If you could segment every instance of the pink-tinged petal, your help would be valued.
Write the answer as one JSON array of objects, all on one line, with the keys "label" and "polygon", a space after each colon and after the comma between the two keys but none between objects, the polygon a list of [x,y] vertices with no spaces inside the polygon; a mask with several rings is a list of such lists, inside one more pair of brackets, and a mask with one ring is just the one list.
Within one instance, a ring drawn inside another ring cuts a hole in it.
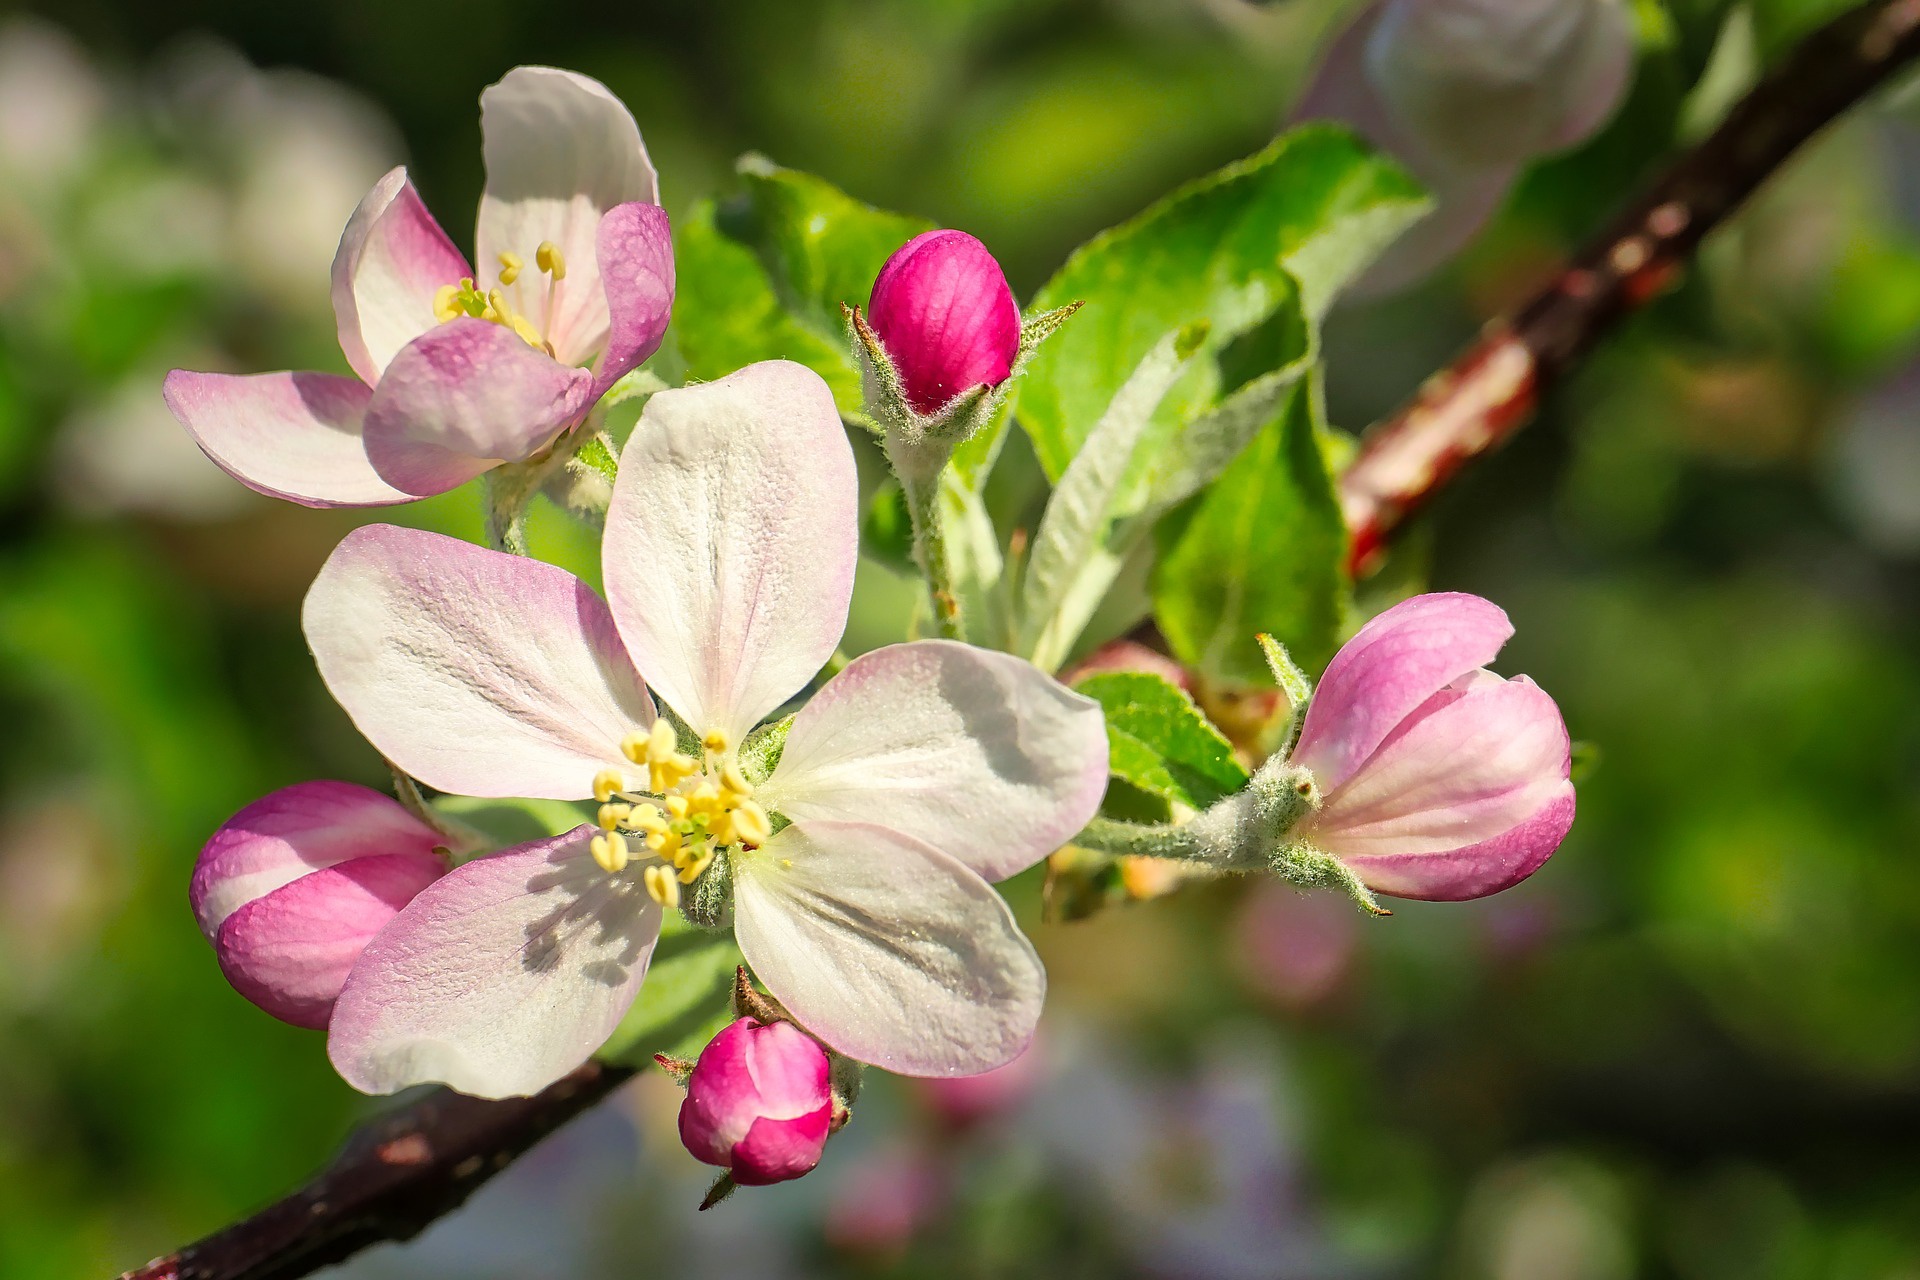
[{"label": "pink-tinged petal", "polygon": [[630,768],[618,748],[625,734],[652,726],[653,706],[600,597],[572,575],[540,561],[498,553],[434,533],[374,524],[348,534],[322,568],[306,599],[302,622],[322,678],[363,735],[395,764],[436,789],[468,795],[579,800],[589,797],[596,772]]},{"label": "pink-tinged petal", "polygon": [[1321,808],[1302,829],[1308,840],[1339,857],[1440,853],[1489,839],[1521,823],[1565,787],[1569,774],[1571,744],[1554,700],[1524,675],[1507,680],[1479,671],[1436,696],[1407,719],[1347,782],[1326,794]]},{"label": "pink-tinged petal", "polygon": [[763,1186],[797,1178],[812,1170],[818,1163],[828,1136],[831,1120],[831,1106],[824,1106],[810,1114],[787,1120],[780,1120],[764,1117],[755,1120],[742,1141],[734,1147],[730,1166],[734,1181],[742,1186]]},{"label": "pink-tinged petal", "polygon": [[1046,973],[1005,903],[987,882],[964,865],[922,841],[873,825],[814,820],[794,822],[759,849],[734,855],[736,940],[753,971],[801,1024],[840,1053],[899,1074],[917,1076],[967,1075],[993,1069],[1015,1058],[1030,1042],[1044,1002]]},{"label": "pink-tinged petal", "polygon": [[315,373],[285,372],[240,376],[175,370],[165,380],[163,395],[171,411],[210,459],[237,480],[258,492],[311,507],[390,505],[414,500],[414,495],[393,487],[374,470],[362,440],[362,423],[372,392],[356,378]]},{"label": "pink-tinged petal", "polygon": [[1324,796],[1342,785],[1406,717],[1453,680],[1490,662],[1513,632],[1504,611],[1480,597],[1456,593],[1421,595],[1395,605],[1368,622],[1332,659],[1314,695],[1291,760],[1312,770]]},{"label": "pink-tinged petal", "polygon": [[857,554],[857,479],[853,457],[830,392],[821,377],[796,362],[757,363],[716,381],[652,395],[624,451],[606,521],[603,567],[608,600],[629,650],[659,695],[701,734],[717,730],[737,744],[751,727],[805,685],[830,658],[844,629]]},{"label": "pink-tinged petal", "polygon": [[1477,843],[1437,853],[1343,855],[1343,859],[1373,891],[1399,897],[1438,901],[1459,901],[1491,895],[1515,885],[1537,871],[1561,845],[1575,817],[1575,793],[1571,782],[1563,782],[1534,815],[1503,833]]},{"label": "pink-tinged petal", "polygon": [[224,921],[242,906],[312,872],[354,859],[386,855],[426,857],[447,839],[391,797],[358,785],[335,781],[312,781],[280,789],[244,807],[217,830],[201,852],[190,883],[189,899],[197,921],[211,941]]},{"label": "pink-tinged petal", "polygon": [[911,406],[928,415],[976,386],[997,386],[1008,378],[1020,343],[1020,316],[1013,294],[997,261],[978,239],[958,230],[933,230],[915,237],[890,257],[876,278],[869,302],[870,323],[900,375]]},{"label": "pink-tinged petal", "polygon": [[274,1017],[297,1026],[323,1030],[348,973],[370,942],[412,899],[446,873],[446,864],[430,854],[359,857],[310,873],[241,906],[222,922],[214,941],[222,971],[236,991]]},{"label": "pink-tinged petal", "polygon": [[[657,178],[631,114],[604,86],[588,77],[548,67],[515,67],[481,95],[481,123],[487,179],[480,206],[476,243],[480,270],[496,281],[501,252],[517,255],[525,264],[517,282],[506,289],[508,299],[552,344],[559,360],[567,364],[588,364],[607,342],[609,316],[597,265],[596,236],[603,213],[630,202],[658,203]],[[549,293],[550,278],[536,271],[535,253],[543,242],[551,242],[565,255],[566,277]]]},{"label": "pink-tinged petal", "polygon": [[477,1097],[532,1095],[582,1064],[614,1031],[639,989],[660,929],[661,912],[635,876],[609,876],[587,851],[594,828],[582,827],[566,835],[525,844],[467,863],[422,892],[368,946],[340,993],[330,1025],[328,1055],[346,1082],[367,1093],[389,1093],[415,1084],[440,1082]]},{"label": "pink-tinged petal", "polygon": [[1108,747],[1100,705],[1066,688],[1023,659],[943,639],[891,645],[853,660],[795,715],[776,771],[761,788],[761,801],[792,819],[823,818],[885,826],[938,848],[989,880],[1001,880],[1032,865],[1070,840],[1097,811],[1107,783]]},{"label": "pink-tinged petal", "polygon": [[438,289],[472,275],[470,266],[426,208],[402,166],[387,173],[358,205],[343,234],[332,267],[332,298],[341,347],[351,367],[369,386],[377,383],[384,367],[403,347],[438,324],[433,305]]},{"label": "pink-tinged petal", "polygon": [[593,379],[588,371],[564,365],[527,344],[508,327],[465,316],[438,327],[409,344],[389,363],[365,410],[365,445],[368,458],[383,478],[406,493],[421,497],[446,492],[504,462],[523,461],[546,447],[589,408]]},{"label": "pink-tinged petal", "polygon": [[598,363],[593,394],[596,399],[617,380],[645,361],[658,349],[669,322],[675,287],[674,260],[669,221],[665,211],[652,203],[632,202],[614,207],[601,220],[597,235],[597,257],[609,312],[609,331],[606,347]]}]

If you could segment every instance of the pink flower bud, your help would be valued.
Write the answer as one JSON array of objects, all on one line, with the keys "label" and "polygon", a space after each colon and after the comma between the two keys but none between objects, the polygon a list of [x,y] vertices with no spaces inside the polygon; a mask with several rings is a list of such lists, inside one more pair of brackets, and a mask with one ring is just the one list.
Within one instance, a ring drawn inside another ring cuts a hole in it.
[{"label": "pink flower bud", "polygon": [[919,413],[930,414],[976,386],[997,386],[1008,378],[1020,344],[1020,317],[1016,302],[1000,266],[979,240],[959,230],[934,230],[915,237],[891,256],[876,278],[869,304],[869,321],[902,379],[910,406]]},{"label": "pink flower bud", "polygon": [[387,795],[344,782],[316,781],[280,789],[244,808],[219,829],[201,852],[190,886],[190,903],[202,930],[213,944],[224,975],[239,993],[276,1018],[302,1027],[325,1028],[348,972],[370,941],[409,901],[448,869],[440,848],[446,838]]},{"label": "pink flower bud", "polygon": [[1403,602],[1373,619],[1335,655],[1313,699],[1290,761],[1313,772],[1323,804],[1295,830],[1300,837],[1345,863],[1375,892],[1416,899],[1457,900],[1486,896],[1511,886],[1536,871],[1558,847],[1572,824],[1575,804],[1567,729],[1553,700],[1523,675],[1506,680],[1484,669],[1513,632],[1504,612],[1486,600],[1465,594],[1430,594]]},{"label": "pink flower bud", "polygon": [[687,1094],[678,1116],[682,1144],[700,1161],[728,1169],[740,1185],[765,1185],[800,1177],[815,1168],[828,1136],[832,1112],[829,1061],[819,1044],[793,1024],[782,1021],[764,1025],[743,1016],[721,1031],[703,1050],[687,1082]]}]

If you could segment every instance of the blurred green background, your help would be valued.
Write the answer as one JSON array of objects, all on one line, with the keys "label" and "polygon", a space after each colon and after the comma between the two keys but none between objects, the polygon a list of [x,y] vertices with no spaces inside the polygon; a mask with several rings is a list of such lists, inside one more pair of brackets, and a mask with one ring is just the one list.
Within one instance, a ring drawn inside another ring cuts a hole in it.
[{"label": "blurred green background", "polygon": [[[1211,884],[1065,926],[1032,923],[1054,985],[1029,1085],[984,1121],[956,1127],[923,1092],[881,1084],[815,1176],[694,1215],[705,1177],[670,1136],[675,1094],[656,1076],[565,1133],[413,1246],[377,1249],[343,1273],[366,1278],[729,1275],[1403,1277],[1914,1280],[1920,1254],[1920,363],[1920,129],[1897,93],[1828,134],[1711,244],[1681,288],[1607,344],[1519,441],[1448,494],[1402,556],[1439,587],[1480,591],[1510,609],[1520,633],[1500,662],[1553,692],[1592,760],[1572,838],[1539,876],[1495,899],[1362,921],[1343,903],[1245,883]],[[219,821],[266,789],[317,776],[382,783],[380,766],[317,681],[296,625],[301,593],[353,516],[258,499],[204,463],[159,403],[167,368],[338,368],[325,276],[343,218],[378,173],[401,159],[458,240],[480,187],[476,93],[515,62],[558,63],[602,78],[640,119],[671,212],[728,188],[733,157],[748,148],[987,240],[1024,296],[1084,237],[1271,137],[1343,4],[1313,0],[737,0],[709,5],[500,0],[71,0],[0,11],[0,860],[0,1277],[109,1276],[263,1204],[320,1165],[367,1105],[330,1074],[318,1035],[278,1025],[227,989],[184,904],[192,858]],[[1356,429],[1394,404],[1712,118],[1754,69],[1838,3],[1700,0],[1643,0],[1637,82],[1614,125],[1577,153],[1540,164],[1464,257],[1412,293],[1339,311],[1328,335],[1333,420]],[[892,636],[904,587],[867,572],[855,632],[868,645]],[[457,492],[397,517],[475,537],[478,504]],[[592,541],[548,509],[535,548],[576,561]]]}]

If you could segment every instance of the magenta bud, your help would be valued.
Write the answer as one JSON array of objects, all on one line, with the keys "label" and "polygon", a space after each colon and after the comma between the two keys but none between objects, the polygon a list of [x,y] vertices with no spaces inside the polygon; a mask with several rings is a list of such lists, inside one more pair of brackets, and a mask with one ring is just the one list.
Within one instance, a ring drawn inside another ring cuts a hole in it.
[{"label": "magenta bud", "polygon": [[766,1185],[800,1177],[816,1167],[828,1136],[833,1108],[828,1057],[819,1044],[793,1024],[784,1021],[764,1024],[743,1016],[724,1029],[703,1049],[687,1082],[687,1092],[679,1114],[679,1132],[686,1149],[700,1161],[725,1168],[739,1185]]},{"label": "magenta bud", "polygon": [[1504,611],[1482,598],[1461,594],[1430,594],[1404,601],[1371,620],[1334,656],[1312,700],[1290,762],[1312,772],[1322,805],[1295,829],[1298,837],[1342,862],[1375,892],[1416,899],[1457,900],[1485,896],[1516,884],[1544,864],[1571,828],[1575,806],[1567,728],[1553,699],[1523,675],[1506,680],[1485,668],[1513,632]]},{"label": "magenta bud", "polygon": [[242,809],[216,832],[200,854],[190,885],[190,902],[198,923],[214,947],[224,975],[240,994],[276,1018],[304,1028],[324,1029],[349,970],[375,935],[422,890],[445,873],[444,836],[388,796],[354,784],[318,780],[278,790]]},{"label": "magenta bud", "polygon": [[1019,310],[1000,265],[977,238],[956,230],[934,230],[914,237],[891,256],[876,278],[869,304],[869,321],[901,379],[910,406],[919,414],[932,414],[962,394],[980,386],[996,387],[1009,377],[1020,346],[1021,330]]}]

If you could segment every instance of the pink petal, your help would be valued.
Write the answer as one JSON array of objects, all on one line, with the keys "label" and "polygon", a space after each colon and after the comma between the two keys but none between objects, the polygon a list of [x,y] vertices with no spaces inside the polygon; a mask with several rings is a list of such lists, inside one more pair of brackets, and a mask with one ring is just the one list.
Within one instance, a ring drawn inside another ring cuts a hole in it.
[{"label": "pink petal", "polygon": [[763,787],[762,800],[788,817],[869,822],[927,842],[992,881],[1016,874],[1069,841],[1097,811],[1107,784],[1108,745],[1099,705],[1067,689],[1023,659],[950,641],[932,640],[887,646],[852,661],[796,714],[778,767]]},{"label": "pink petal", "polygon": [[827,1139],[831,1121],[831,1105],[823,1105],[812,1113],[785,1121],[764,1116],[754,1121],[743,1140],[732,1149],[730,1168],[735,1182],[744,1186],[770,1185],[802,1176],[817,1165]]},{"label": "pink petal", "polygon": [[412,501],[414,496],[387,483],[373,468],[362,441],[362,422],[372,392],[356,378],[315,373],[286,372],[241,376],[175,370],[167,376],[163,393],[169,408],[211,460],[242,483],[259,492],[312,507],[377,506]]},{"label": "pink petal", "polygon": [[597,235],[597,257],[609,313],[609,336],[596,373],[593,395],[596,399],[624,375],[640,365],[658,349],[668,325],[674,296],[675,278],[670,224],[666,213],[655,204],[632,202],[614,207],[601,220]]},{"label": "pink petal", "polygon": [[423,531],[375,525],[349,533],[323,567],[307,597],[302,622],[323,680],[363,734],[387,757],[432,788],[469,795],[584,800],[598,771],[630,768],[618,748],[625,734],[652,726],[653,707],[602,601],[590,588],[560,568]]},{"label": "pink petal", "polygon": [[444,874],[445,862],[431,854],[359,857],[308,874],[240,907],[219,926],[214,945],[223,973],[239,993],[271,1015],[297,1026],[324,1029],[346,977],[369,943],[409,901]]},{"label": "pink petal", "polygon": [[755,364],[715,381],[652,395],[624,451],[606,522],[602,567],[610,606],[630,651],[656,691],[700,733],[718,730],[734,742],[809,681],[830,658],[844,629],[857,553],[857,478],[850,446],[825,381],[801,364],[774,361]]},{"label": "pink petal", "polygon": [[1361,856],[1441,853],[1492,838],[1525,820],[1565,787],[1570,767],[1569,737],[1554,701],[1523,675],[1506,681],[1480,672],[1461,688],[1442,691],[1406,721],[1343,785],[1332,790],[1302,832],[1311,842],[1345,860]]},{"label": "pink petal", "polygon": [[1490,662],[1513,632],[1504,611],[1482,598],[1455,593],[1421,595],[1396,605],[1368,622],[1332,659],[1313,697],[1291,760],[1314,771],[1324,796],[1343,784],[1401,721],[1451,681]]},{"label": "pink petal", "polygon": [[[657,178],[631,113],[603,85],[585,76],[549,67],[516,67],[481,94],[481,124],[487,181],[480,205],[476,244],[479,267],[490,283],[498,278],[499,253],[514,253],[524,261],[523,273],[507,291],[508,300],[551,342],[559,360],[572,366],[589,363],[608,341],[608,302],[598,274],[596,238],[602,215],[619,205],[634,202],[658,203]],[[552,242],[564,253],[566,278],[549,291],[550,280],[536,271],[535,254],[542,242]]]},{"label": "pink petal", "polygon": [[190,885],[190,904],[203,931],[213,940],[224,920],[243,905],[312,872],[355,858],[385,855],[428,856],[447,839],[391,797],[362,786],[338,781],[312,781],[280,789],[244,807],[218,829],[199,855]]},{"label": "pink petal", "polygon": [[1471,845],[1438,853],[1343,856],[1343,860],[1376,892],[1406,898],[1441,901],[1459,901],[1491,895],[1515,885],[1537,871],[1559,847],[1571,827],[1575,813],[1575,792],[1571,783],[1562,783],[1535,814],[1503,833]]},{"label": "pink petal", "polygon": [[915,237],[890,257],[875,280],[869,303],[871,324],[901,376],[910,403],[919,413],[932,413],[956,397],[980,385],[997,386],[1008,378],[1020,341],[1020,312],[1000,266],[979,239],[958,230],[933,230]]},{"label": "pink petal", "polygon": [[762,1025],[749,1018],[740,1018],[718,1033],[702,1051],[690,1077],[678,1120],[682,1142],[698,1160],[728,1166],[733,1148],[744,1139],[757,1119],[786,1121],[830,1110],[830,1066],[825,1051],[808,1035],[788,1021]]},{"label": "pink petal", "polygon": [[534,349],[507,327],[466,316],[440,326],[408,345],[390,362],[366,409],[366,453],[382,477],[411,495],[426,496],[450,490],[504,462],[522,461],[546,448],[588,409],[593,379],[588,371],[567,366]]},{"label": "pink petal", "polygon": [[438,1082],[483,1098],[536,1093],[583,1063],[615,1030],[640,988],[661,924],[661,912],[635,876],[609,876],[587,852],[594,828],[582,827],[566,835],[525,844],[467,863],[419,894],[369,945],[340,993],[329,1028],[328,1055],[346,1082],[367,1093],[389,1093],[415,1084]]},{"label": "pink petal", "polygon": [[369,386],[377,383],[383,369],[398,351],[439,324],[433,309],[438,289],[472,275],[471,268],[425,207],[402,166],[384,175],[357,207],[344,232],[332,266],[332,296],[341,347],[351,367]]}]

